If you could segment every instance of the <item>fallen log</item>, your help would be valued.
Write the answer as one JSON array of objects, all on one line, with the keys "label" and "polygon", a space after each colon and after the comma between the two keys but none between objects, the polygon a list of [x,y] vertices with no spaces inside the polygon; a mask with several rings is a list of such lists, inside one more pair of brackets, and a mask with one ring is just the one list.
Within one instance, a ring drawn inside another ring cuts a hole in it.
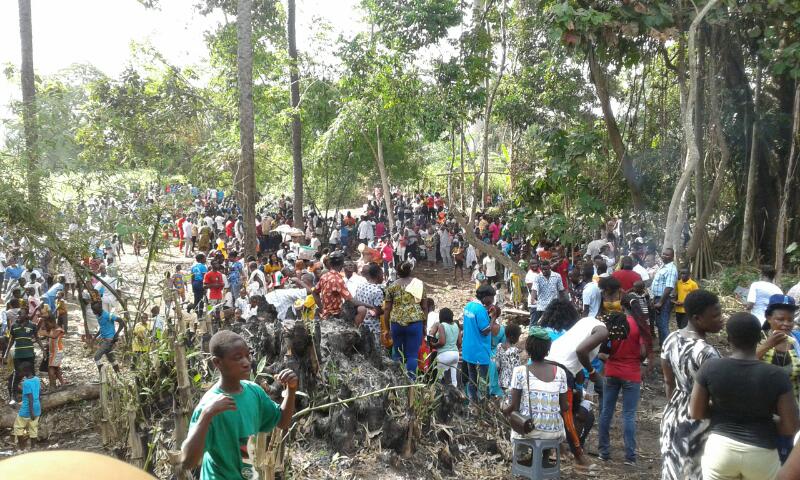
[{"label": "fallen log", "polygon": [[[52,393],[42,395],[41,400],[42,412],[57,408],[70,403],[85,400],[95,399],[99,397],[100,390],[100,386],[95,384],[80,384],[64,387]],[[11,428],[17,415],[17,410],[5,405],[0,406],[0,428]]]}]

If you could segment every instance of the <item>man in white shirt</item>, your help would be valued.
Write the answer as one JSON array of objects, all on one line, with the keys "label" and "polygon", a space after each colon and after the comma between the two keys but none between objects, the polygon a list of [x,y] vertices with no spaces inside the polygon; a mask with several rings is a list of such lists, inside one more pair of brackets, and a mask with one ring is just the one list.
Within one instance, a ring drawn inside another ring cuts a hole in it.
[{"label": "man in white shirt", "polygon": [[484,266],[484,273],[491,286],[493,286],[497,280],[496,261],[492,256],[486,255],[482,261],[482,265]]},{"label": "man in white shirt", "polygon": [[582,277],[585,282],[585,285],[582,292],[583,316],[595,318],[598,315],[602,301],[602,296],[597,282],[593,281],[594,268],[590,265],[586,265],[582,272]]},{"label": "man in white shirt", "polygon": [[529,267],[524,280],[526,285],[528,289],[528,306],[530,310],[535,308],[533,297],[533,292],[536,287],[536,280],[539,274],[539,260],[535,258],[530,261]]},{"label": "man in white shirt", "polygon": [[[113,310],[118,304],[116,297],[113,294],[106,286],[100,283],[96,286],[102,291],[101,301],[103,310],[109,312],[113,312]],[[116,277],[109,275],[104,265],[100,265],[100,278],[113,289],[117,290],[118,286],[118,282]]]},{"label": "man in white shirt", "polygon": [[773,295],[783,295],[783,290],[773,283],[776,272],[772,266],[766,265],[761,268],[761,280],[751,283],[747,298],[747,310],[759,319],[763,325],[766,319],[765,312],[769,302],[769,298]]},{"label": "man in white shirt", "polygon": [[370,239],[371,241],[374,237],[374,223],[370,220],[363,216],[358,228],[358,233],[359,243],[368,244]]},{"label": "man in white shirt", "polygon": [[533,289],[531,293],[532,299],[536,304],[535,310],[531,312],[531,325],[537,324],[540,317],[552,301],[559,298],[564,298],[566,294],[561,276],[559,274],[552,272],[550,263],[546,261],[541,264],[541,274],[537,276]]},{"label": "man in white shirt", "polygon": [[439,247],[441,256],[443,260],[443,265],[445,268],[449,268],[453,266],[453,259],[450,252],[452,246],[452,242],[450,234],[444,226],[441,226],[439,233]]},{"label": "man in white shirt", "polygon": [[367,279],[357,273],[356,272],[356,265],[351,262],[347,262],[344,267],[345,279],[345,284],[349,292],[354,296],[359,286],[363,284],[368,283]]},{"label": "man in white shirt", "polygon": [[329,239],[329,243],[331,250],[335,249],[339,245],[340,241],[340,231],[338,227],[334,225],[332,228],[331,233]]},{"label": "man in white shirt", "polygon": [[192,244],[191,240],[193,223],[192,224],[193,217],[187,217],[182,226],[184,237],[184,247],[183,249],[185,258],[191,257],[191,248]]},{"label": "man in white shirt", "polygon": [[321,245],[321,242],[318,237],[316,232],[312,232],[312,237],[308,245],[316,251],[320,250]]},{"label": "man in white shirt", "polygon": [[634,272],[639,274],[643,282],[647,283],[650,279],[649,275],[648,270],[637,262],[634,262],[633,271]]}]

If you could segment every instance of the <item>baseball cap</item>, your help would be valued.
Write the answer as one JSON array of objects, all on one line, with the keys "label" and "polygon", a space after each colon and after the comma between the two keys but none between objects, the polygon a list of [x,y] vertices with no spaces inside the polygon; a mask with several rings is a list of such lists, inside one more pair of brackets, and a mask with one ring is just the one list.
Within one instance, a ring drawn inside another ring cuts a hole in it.
[{"label": "baseball cap", "polygon": [[780,309],[784,309],[794,311],[798,310],[800,307],[796,303],[794,298],[790,296],[781,294],[777,294],[770,296],[768,305],[766,309],[765,313],[768,317],[775,310]]}]

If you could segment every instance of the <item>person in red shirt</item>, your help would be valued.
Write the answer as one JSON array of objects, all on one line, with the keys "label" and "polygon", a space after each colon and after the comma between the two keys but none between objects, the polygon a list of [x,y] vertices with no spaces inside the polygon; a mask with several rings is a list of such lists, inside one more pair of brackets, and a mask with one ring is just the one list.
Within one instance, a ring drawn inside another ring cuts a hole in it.
[{"label": "person in red shirt", "polygon": [[389,268],[393,267],[394,261],[394,250],[393,245],[388,236],[387,236],[382,239],[382,245],[380,249],[380,252],[383,263],[384,274],[387,278],[389,275]]},{"label": "person in red shirt", "polygon": [[354,300],[345,283],[344,276],[342,272],[344,265],[344,256],[339,252],[333,252],[328,258],[330,270],[320,278],[312,293],[319,309],[321,307],[321,319],[328,319],[340,316],[342,312],[342,305],[344,301],[349,300],[356,306],[361,306],[370,307],[358,301]]},{"label": "person in red shirt", "polygon": [[569,264],[568,260],[561,255],[562,251],[557,251],[553,256],[552,261],[551,259],[552,271],[557,273],[561,276],[564,289],[568,291],[569,289],[568,275],[569,271]]},{"label": "person in red shirt", "polygon": [[[641,363],[647,356],[647,350],[649,330],[643,320],[637,320],[632,311],[632,306],[635,302],[635,297],[629,294],[623,297],[622,303],[625,313],[614,313],[608,317],[607,324],[611,346],[606,360],[605,371],[606,376],[599,427],[599,451],[601,459],[608,460],[610,456],[610,428],[618,397],[622,393],[623,436],[625,451],[625,464],[636,465],[636,414],[641,392]],[[627,328],[627,335],[623,334]]]},{"label": "person in red shirt", "polygon": [[222,300],[223,296],[222,293],[224,286],[224,279],[222,273],[219,271],[220,267],[219,263],[215,262],[211,264],[213,269],[205,274],[203,280],[203,286],[206,291],[211,304],[215,304]]},{"label": "person in red shirt", "polygon": [[182,214],[179,219],[178,219],[176,223],[179,240],[178,248],[182,250],[183,248],[184,235],[183,226],[184,222],[186,221],[186,217]]},{"label": "person in red shirt", "polygon": [[495,219],[488,227],[489,233],[490,231],[492,245],[496,245],[499,240],[500,236],[500,228]]},{"label": "person in red shirt", "polygon": [[620,287],[623,293],[626,293],[633,289],[634,283],[642,280],[640,275],[636,272],[633,271],[634,261],[631,257],[627,256],[622,258],[621,263],[621,269],[612,273],[612,277],[617,279],[620,283]]},{"label": "person in red shirt", "polygon": [[444,200],[438,192],[437,191],[434,195],[434,204],[438,212],[442,212],[444,208]]},{"label": "person in red shirt", "polygon": [[227,222],[225,226],[225,230],[227,237],[227,238],[232,239],[234,238],[234,230],[235,222],[233,218],[234,217],[229,217]]}]

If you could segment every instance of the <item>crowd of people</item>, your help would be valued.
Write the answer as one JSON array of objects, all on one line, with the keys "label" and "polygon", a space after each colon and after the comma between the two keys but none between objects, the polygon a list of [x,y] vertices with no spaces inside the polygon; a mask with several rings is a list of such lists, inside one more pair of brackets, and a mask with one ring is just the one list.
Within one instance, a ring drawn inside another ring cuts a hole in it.
[{"label": "crowd of people", "polygon": [[[375,190],[359,214],[307,211],[302,225],[292,224],[291,201],[283,196],[260,207],[256,217],[257,253],[245,255],[243,216],[235,202],[221,192],[173,185],[157,194],[179,197],[174,212],[160,221],[161,234],[185,258],[160,274],[160,295],[130,332],[117,296],[125,293],[118,262],[128,241],[137,256],[147,246],[145,237],[114,232],[83,259],[59,259],[45,254],[39,263],[21,259],[24,246],[15,238],[0,256],[5,309],[0,320],[3,358],[13,358],[14,369],[8,381],[9,402],[21,404],[15,435],[35,439],[41,383],[36,374],[35,344],[42,352],[50,390],[66,383],[60,370],[66,332],[80,330],[68,321],[69,300],[86,307],[86,337],[97,339],[94,359],[101,369],[103,357],[118,371],[114,349],[120,336],[131,334],[133,354],[146,354],[151,342],[185,312],[193,314],[193,331],[211,338],[209,347],[223,379],[198,405],[184,450],[184,465],[232,470],[243,466],[203,450],[205,436],[225,427],[213,423],[234,408],[259,409],[260,421],[247,423],[247,435],[288,423],[292,409],[271,404],[245,380],[251,364],[245,340],[231,332],[232,325],[262,318],[269,304],[281,320],[302,318],[314,326],[318,346],[320,322],[341,321],[363,329],[376,347],[404,365],[409,376],[434,379],[459,390],[478,408],[496,404],[507,417],[522,416],[531,422],[510,421],[512,441],[531,437],[566,441],[575,459],[575,472],[591,475],[598,469],[586,453],[590,431],[596,429],[598,459],[609,462],[613,456],[610,439],[616,405],[621,402],[623,463],[634,468],[638,462],[637,419],[643,380],[661,365],[667,397],[660,432],[662,479],[795,478],[784,473],[800,462],[790,454],[800,422],[796,406],[800,389],[800,338],[793,321],[800,284],[785,294],[774,282],[775,271],[764,267],[761,279],[751,285],[742,311],[724,319],[718,298],[693,279],[687,265],[677,265],[674,251],[637,238],[620,242],[617,222],[609,222],[599,238],[569,248],[557,240],[524,238],[500,217],[479,214],[472,225],[459,224],[449,215],[445,197],[435,192],[390,192],[391,217],[380,189]],[[474,294],[462,309],[437,308],[417,267],[423,262],[466,286]],[[725,329],[732,352],[725,358],[707,336]],[[95,274],[88,284],[76,281],[75,261]],[[283,372],[279,379],[292,393],[298,384],[293,372]],[[99,207],[95,214],[106,215],[108,208]]]}]

